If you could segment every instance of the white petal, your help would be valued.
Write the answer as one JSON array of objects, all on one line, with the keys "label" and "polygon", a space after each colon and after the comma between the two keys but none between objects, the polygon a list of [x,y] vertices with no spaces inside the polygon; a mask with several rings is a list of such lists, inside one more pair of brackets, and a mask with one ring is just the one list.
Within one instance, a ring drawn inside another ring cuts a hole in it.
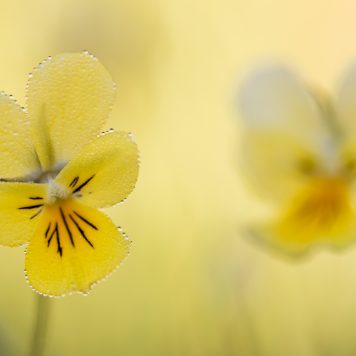
[{"label": "white petal", "polygon": [[246,127],[250,129],[287,131],[299,135],[307,135],[311,131],[319,130],[321,123],[320,112],[312,96],[303,83],[293,72],[286,68],[281,66],[271,66],[273,67],[263,68],[251,74],[243,84],[240,92],[239,103]]}]

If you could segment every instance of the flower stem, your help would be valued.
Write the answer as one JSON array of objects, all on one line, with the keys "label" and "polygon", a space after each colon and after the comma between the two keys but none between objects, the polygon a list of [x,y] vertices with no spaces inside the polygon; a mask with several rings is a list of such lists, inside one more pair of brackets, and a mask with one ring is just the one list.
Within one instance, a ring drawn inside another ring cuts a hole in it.
[{"label": "flower stem", "polygon": [[36,294],[36,301],[37,305],[36,318],[33,331],[33,335],[32,344],[30,349],[29,356],[42,356],[44,350],[47,332],[47,328],[49,316],[50,303],[51,301],[49,297],[45,297],[38,294]]}]

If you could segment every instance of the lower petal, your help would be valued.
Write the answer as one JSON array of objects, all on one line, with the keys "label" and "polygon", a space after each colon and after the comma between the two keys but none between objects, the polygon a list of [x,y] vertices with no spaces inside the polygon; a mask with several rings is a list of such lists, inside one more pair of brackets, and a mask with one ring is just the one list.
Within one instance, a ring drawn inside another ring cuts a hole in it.
[{"label": "lower petal", "polygon": [[53,205],[46,207],[39,225],[28,247],[25,264],[27,277],[30,284],[35,290],[42,294],[54,296],[59,296],[74,292],[88,293],[94,283],[101,280],[116,268],[129,252],[129,241],[118,229],[107,216],[95,209],[84,206],[73,199],[69,199]]},{"label": "lower petal", "polygon": [[249,235],[254,237],[258,241],[270,247],[272,247],[292,255],[301,255],[308,251],[313,247],[323,245],[327,245],[331,247],[340,248],[347,246],[356,239],[356,214],[350,202],[350,197],[347,188],[343,182],[337,179],[326,179],[324,180],[316,181],[307,186],[303,191],[299,192],[280,216],[263,226],[254,227],[249,230]]}]

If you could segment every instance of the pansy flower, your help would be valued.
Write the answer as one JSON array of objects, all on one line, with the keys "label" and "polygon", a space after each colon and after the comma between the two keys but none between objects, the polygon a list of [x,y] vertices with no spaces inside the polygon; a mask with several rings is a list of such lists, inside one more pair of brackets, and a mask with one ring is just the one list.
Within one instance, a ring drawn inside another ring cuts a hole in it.
[{"label": "pansy flower", "polygon": [[99,134],[111,110],[115,95],[115,86],[109,74],[98,60],[87,53],[66,53],[48,59],[35,68],[30,76],[27,88],[27,104],[24,110],[12,98],[4,93],[0,94],[0,178],[0,217],[1,221],[0,244],[12,247],[28,243],[25,260],[26,277],[34,290],[45,295],[58,296],[74,292],[87,293],[93,285],[113,271],[128,253],[129,241],[107,216],[96,209],[111,206],[124,200],[133,189],[138,176],[138,154],[136,145],[129,134],[112,130]]},{"label": "pansy flower", "polygon": [[266,244],[289,254],[299,255],[316,246],[343,247],[355,240],[356,236],[356,86],[356,67],[349,71],[340,82],[335,94],[329,95],[325,92],[309,87],[294,73],[290,69],[280,66],[271,66],[252,73],[245,81],[241,89],[239,100],[245,130],[243,141],[243,172],[250,186],[269,206],[272,213],[266,221],[255,222],[249,229],[249,235]]}]

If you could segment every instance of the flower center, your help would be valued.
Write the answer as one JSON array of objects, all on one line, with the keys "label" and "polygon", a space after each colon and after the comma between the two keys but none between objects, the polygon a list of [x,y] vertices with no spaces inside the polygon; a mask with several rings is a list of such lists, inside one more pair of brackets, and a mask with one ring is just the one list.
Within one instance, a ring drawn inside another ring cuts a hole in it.
[{"label": "flower center", "polygon": [[297,241],[306,241],[317,236],[321,238],[327,236],[340,236],[353,218],[353,214],[352,207],[349,200],[349,194],[347,185],[345,181],[339,178],[323,178],[316,180],[295,196],[285,214],[279,227],[281,232],[286,236]]},{"label": "flower center", "polygon": [[54,204],[60,200],[64,200],[68,198],[71,194],[72,193],[57,183],[56,183],[53,179],[48,182],[48,190],[47,203],[50,204]]},{"label": "flower center", "polygon": [[336,179],[326,179],[318,182],[311,189],[309,195],[304,198],[297,207],[296,212],[296,216],[303,221],[310,219],[317,219],[320,224],[330,224],[331,220],[337,218],[340,213],[344,208],[345,204],[347,201],[347,191],[343,182]]}]

